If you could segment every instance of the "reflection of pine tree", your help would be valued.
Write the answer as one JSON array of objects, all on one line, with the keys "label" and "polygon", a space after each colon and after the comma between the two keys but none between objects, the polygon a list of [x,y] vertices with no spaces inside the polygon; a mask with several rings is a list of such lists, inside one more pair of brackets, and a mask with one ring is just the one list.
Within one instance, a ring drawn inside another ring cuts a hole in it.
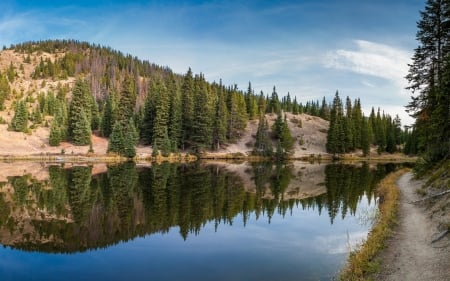
[{"label": "reflection of pine tree", "polygon": [[110,183],[111,188],[113,192],[113,196],[118,212],[118,216],[120,220],[121,230],[126,233],[130,233],[131,229],[130,229],[133,225],[133,212],[134,208],[133,202],[136,184],[137,182],[137,173],[134,162],[128,162],[115,166],[110,166],[108,169],[108,175]]},{"label": "reflection of pine tree", "polygon": [[290,166],[285,165],[279,162],[277,162],[274,173],[272,174],[270,182],[271,182],[270,187],[271,191],[273,195],[276,200],[280,198],[281,195],[281,200],[283,200],[283,196],[285,191],[288,186],[292,176],[292,167]]},{"label": "reflection of pine tree", "polygon": [[79,223],[86,222],[86,220],[90,211],[90,191],[91,173],[92,167],[76,166],[70,170],[69,178],[69,182],[67,194],[68,194],[68,199],[72,212],[73,217],[75,222]]},{"label": "reflection of pine tree", "polygon": [[22,205],[24,205],[26,202],[29,189],[28,182],[28,177],[26,176],[18,176],[14,177],[11,177],[8,179],[10,183],[14,190],[14,193],[15,201]]}]

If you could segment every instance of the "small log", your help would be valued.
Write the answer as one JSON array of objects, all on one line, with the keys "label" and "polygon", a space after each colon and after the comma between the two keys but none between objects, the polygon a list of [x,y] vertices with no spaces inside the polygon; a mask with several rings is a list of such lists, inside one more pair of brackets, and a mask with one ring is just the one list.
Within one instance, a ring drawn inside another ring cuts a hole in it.
[{"label": "small log", "polygon": [[439,234],[438,235],[435,239],[433,239],[431,243],[434,243],[440,240],[447,235],[450,231],[450,230],[446,230],[444,231]]},{"label": "small log", "polygon": [[426,198],[411,202],[413,204],[422,202],[430,199],[444,195],[448,193],[450,193],[450,190],[446,190],[446,191],[441,192],[437,194],[431,195],[433,196],[426,197]]}]

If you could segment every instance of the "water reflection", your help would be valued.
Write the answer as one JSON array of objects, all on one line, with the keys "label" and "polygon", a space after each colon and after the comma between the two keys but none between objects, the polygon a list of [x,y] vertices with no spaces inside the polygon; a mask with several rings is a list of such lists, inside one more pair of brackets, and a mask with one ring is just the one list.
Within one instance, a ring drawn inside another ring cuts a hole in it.
[{"label": "water reflection", "polygon": [[149,167],[136,167],[134,163],[123,164],[104,167],[105,171],[92,166],[78,166],[67,168],[60,166],[48,166],[48,177],[43,176],[35,177],[31,172],[7,177],[0,184],[0,243],[17,249],[55,253],[71,253],[106,247],[141,236],[157,233],[166,233],[176,226],[182,238],[187,239],[192,235],[198,235],[207,223],[214,223],[216,231],[221,224],[232,225],[236,218],[242,219],[245,226],[250,216],[270,222],[275,213],[284,216],[292,214],[294,209],[313,210],[321,214],[325,211],[332,225],[338,214],[344,218],[349,214],[354,215],[362,198],[367,197],[369,201],[374,200],[374,189],[377,182],[395,167],[391,165],[379,165],[371,168],[368,164],[356,165],[313,165],[298,163],[273,165],[269,163],[242,164],[186,165],[166,163]]}]

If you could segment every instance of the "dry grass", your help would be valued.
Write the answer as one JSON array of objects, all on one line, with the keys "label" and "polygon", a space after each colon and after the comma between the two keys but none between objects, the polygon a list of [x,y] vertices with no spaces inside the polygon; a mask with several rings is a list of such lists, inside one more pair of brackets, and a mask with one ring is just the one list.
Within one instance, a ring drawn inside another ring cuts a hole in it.
[{"label": "dry grass", "polygon": [[380,182],[377,188],[377,192],[380,198],[379,211],[379,216],[377,221],[373,227],[367,239],[358,251],[350,254],[347,264],[341,271],[339,275],[339,280],[352,281],[358,281],[369,280],[366,276],[370,273],[376,272],[379,266],[375,258],[378,252],[384,247],[384,243],[391,233],[393,225],[395,224],[399,194],[399,190],[396,183],[400,176],[409,171],[409,169],[402,169],[389,175]]}]

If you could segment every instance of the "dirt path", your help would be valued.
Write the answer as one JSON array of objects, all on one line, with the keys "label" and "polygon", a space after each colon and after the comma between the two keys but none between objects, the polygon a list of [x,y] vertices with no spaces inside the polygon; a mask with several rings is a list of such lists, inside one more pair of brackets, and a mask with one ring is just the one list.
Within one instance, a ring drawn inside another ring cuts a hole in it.
[{"label": "dirt path", "polygon": [[387,242],[386,248],[380,256],[382,263],[380,273],[373,277],[374,280],[395,281],[401,280],[440,281],[450,280],[450,256],[449,237],[444,237],[441,241],[431,244],[433,237],[438,231],[435,223],[430,220],[427,210],[423,207],[417,204],[409,203],[420,199],[415,190],[421,187],[422,182],[414,180],[411,173],[406,173],[397,182],[401,192],[399,206],[398,225],[394,230],[393,236]]}]

